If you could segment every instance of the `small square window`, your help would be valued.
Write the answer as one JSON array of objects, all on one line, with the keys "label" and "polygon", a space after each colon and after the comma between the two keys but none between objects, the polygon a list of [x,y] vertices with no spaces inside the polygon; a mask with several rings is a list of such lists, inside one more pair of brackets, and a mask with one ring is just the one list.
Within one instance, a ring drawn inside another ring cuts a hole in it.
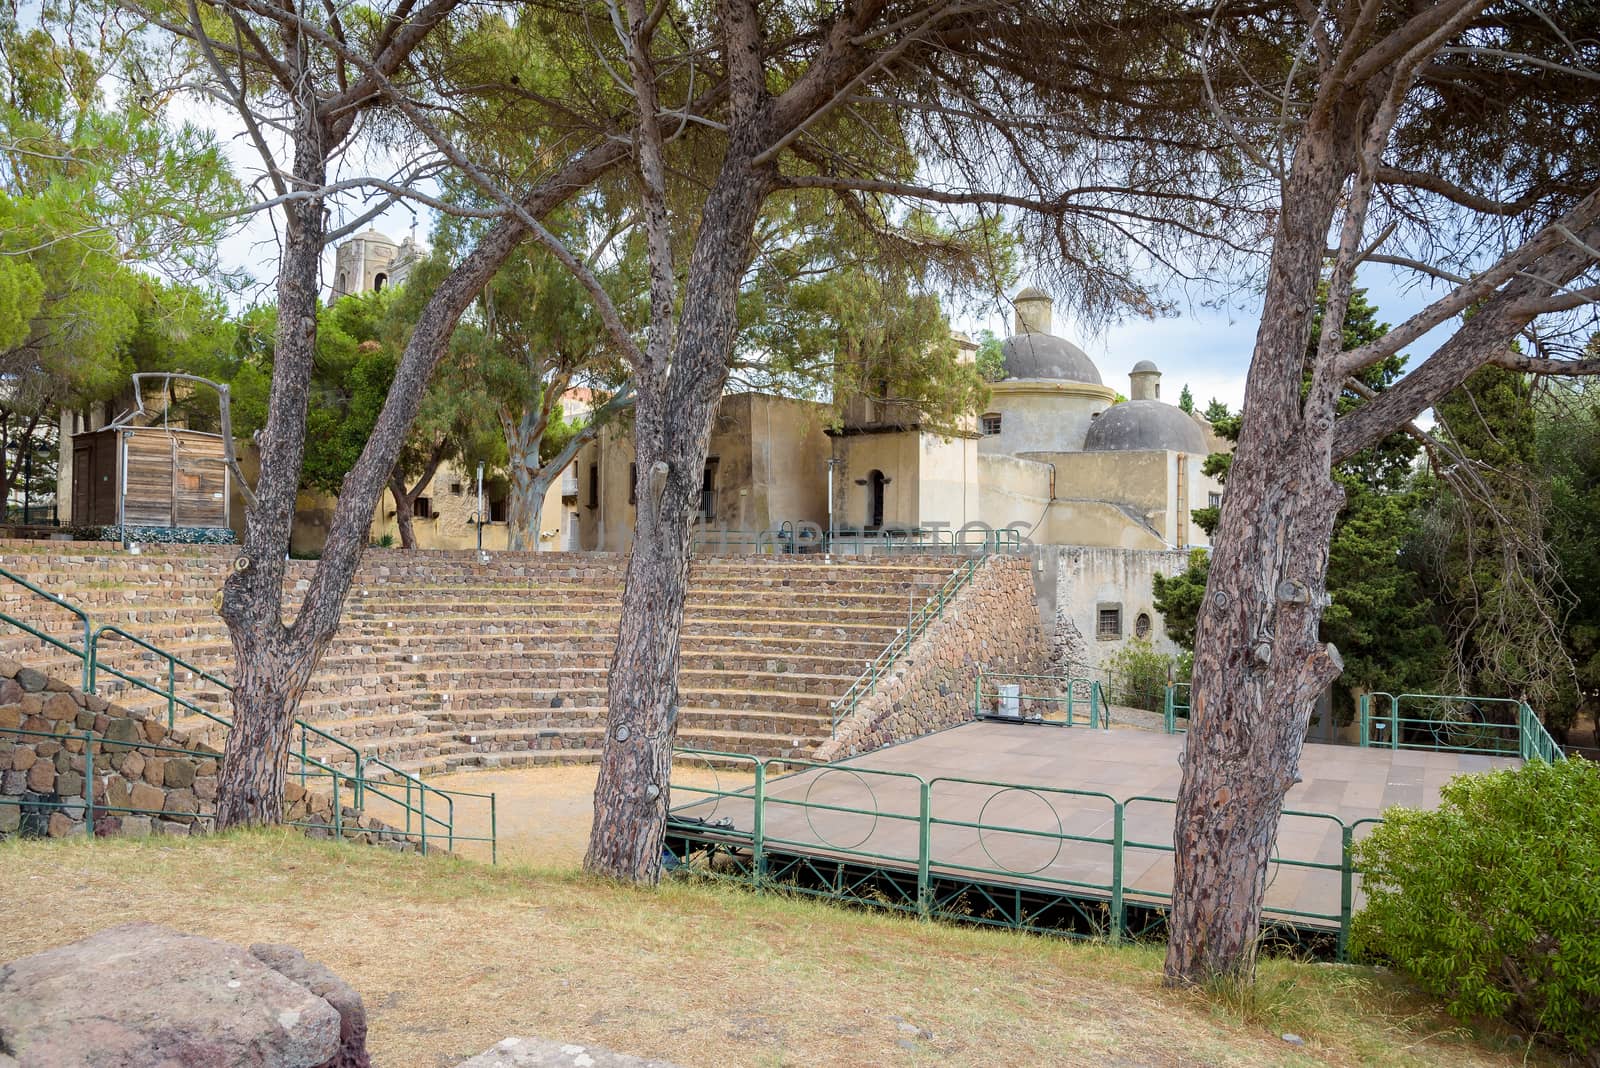
[{"label": "small square window", "polygon": [[1002,419],[1001,415],[996,413],[989,413],[981,416],[981,433],[986,436],[995,436],[1001,434]]},{"label": "small square window", "polygon": [[1222,500],[1222,494],[1219,492],[1210,492],[1208,496],[1208,506],[1212,508],[1219,508]]},{"label": "small square window", "polygon": [[450,486],[450,494],[459,496],[462,495],[464,491],[463,484],[459,482],[453,482]]},{"label": "small square window", "polygon": [[424,519],[433,518],[434,514],[430,497],[419,497],[415,499],[413,507],[413,517],[420,519]]},{"label": "small square window", "polygon": [[1096,637],[1100,640],[1115,640],[1122,638],[1121,615],[1120,606],[1100,606],[1097,611]]}]

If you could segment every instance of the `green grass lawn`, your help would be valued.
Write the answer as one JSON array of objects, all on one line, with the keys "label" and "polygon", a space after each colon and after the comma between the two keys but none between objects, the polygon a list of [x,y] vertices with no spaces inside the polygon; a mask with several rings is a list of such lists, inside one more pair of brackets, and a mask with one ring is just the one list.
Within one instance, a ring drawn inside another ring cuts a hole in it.
[{"label": "green grass lawn", "polygon": [[[142,919],[237,943],[289,942],[330,966],[363,995],[371,1020],[370,1048],[379,1066],[449,1066],[511,1034],[584,1042],[688,1065],[1246,1065],[1279,1064],[1494,1065],[1545,1063],[1509,1035],[1465,1032],[1394,978],[1363,968],[1269,960],[1249,996],[1170,991],[1160,985],[1160,947],[1116,947],[933,924],[717,885],[674,882],[646,892],[592,880],[576,872],[391,854],[377,849],[310,841],[288,833],[251,831],[212,838],[0,843],[0,898],[9,914],[0,934],[0,960],[10,960],[121,922]],[[1282,1041],[1285,1031],[1303,1036],[1303,1047]]]}]

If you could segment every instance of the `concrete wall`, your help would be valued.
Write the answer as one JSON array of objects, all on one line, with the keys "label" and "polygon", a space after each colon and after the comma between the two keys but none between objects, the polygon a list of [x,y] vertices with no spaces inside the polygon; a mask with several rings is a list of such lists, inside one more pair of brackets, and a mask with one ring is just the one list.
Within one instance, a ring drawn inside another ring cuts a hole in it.
[{"label": "concrete wall", "polygon": [[1024,379],[998,382],[991,385],[991,402],[985,413],[997,413],[1002,417],[1000,434],[983,436],[979,447],[981,453],[1014,455],[1031,452],[1081,451],[1093,417],[1110,406],[1115,396],[1113,389],[1086,383]]},{"label": "concrete wall", "polygon": [[911,527],[921,521],[921,432],[907,431],[854,434],[836,437],[833,441],[833,455],[840,461],[834,469],[834,522],[839,529],[862,529],[869,520],[869,475],[874,470],[880,470],[888,480],[884,488],[883,518],[885,525]]},{"label": "concrete wall", "polygon": [[[697,523],[697,536],[714,539],[724,529],[731,534],[753,536],[771,530],[786,521],[826,525],[827,440],[823,432],[819,407],[813,403],[754,393],[725,396],[718,409],[708,449],[708,462],[716,460],[714,517],[709,523]],[[631,546],[635,509],[629,499],[635,451],[631,437],[624,426],[613,425],[602,432],[596,444],[583,450],[577,459],[580,549],[624,552]],[[590,507],[590,466],[596,467],[599,485],[598,506]]]},{"label": "concrete wall", "polygon": [[920,522],[940,522],[949,524],[952,530],[958,531],[964,524],[980,519],[981,492],[978,472],[979,440],[971,436],[945,438],[929,433],[921,433],[919,464],[920,470],[918,516]]},{"label": "concrete wall", "polygon": [[[1154,551],[1066,546],[1035,546],[1029,553],[1040,616],[1052,646],[1053,665],[1056,671],[1099,670],[1135,636],[1140,614],[1149,616],[1149,640],[1156,650],[1174,656],[1181,651],[1165,632],[1164,621],[1154,606],[1153,578],[1157,574],[1172,576],[1187,568],[1187,552],[1179,550]],[[1101,607],[1121,608],[1121,638],[1109,639],[1097,637],[1097,618]]]}]

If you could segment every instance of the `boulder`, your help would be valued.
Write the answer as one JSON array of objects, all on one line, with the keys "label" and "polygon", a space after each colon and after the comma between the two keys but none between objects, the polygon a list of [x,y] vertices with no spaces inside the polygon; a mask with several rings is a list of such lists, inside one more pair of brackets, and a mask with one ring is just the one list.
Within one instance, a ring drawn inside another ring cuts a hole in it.
[{"label": "boulder", "polygon": [[371,1068],[365,1048],[367,1024],[362,998],[356,991],[324,965],[306,959],[300,951],[291,945],[255,944],[250,947],[251,954],[272,969],[299,984],[312,994],[324,1000],[338,1012],[341,1020],[339,1053],[328,1064],[328,1068]]},{"label": "boulder", "polygon": [[458,1064],[456,1068],[675,1068],[668,1062],[613,1053],[596,1046],[556,1042],[543,1039],[511,1037],[503,1040],[491,1049]]},{"label": "boulder", "polygon": [[146,923],[132,923],[104,930],[85,939],[0,966],[0,1046],[20,1068],[70,1068],[111,1065],[127,1068],[181,1068],[226,1065],[242,1068],[329,1068],[366,1065],[366,1060],[346,1060],[341,1043],[341,1012],[302,981],[283,974],[243,948]]}]

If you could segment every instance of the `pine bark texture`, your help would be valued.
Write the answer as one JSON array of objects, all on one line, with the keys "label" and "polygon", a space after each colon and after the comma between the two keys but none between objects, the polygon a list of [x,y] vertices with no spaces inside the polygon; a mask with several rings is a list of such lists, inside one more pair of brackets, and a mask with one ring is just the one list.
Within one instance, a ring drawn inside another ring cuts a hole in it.
[{"label": "pine bark texture", "polygon": [[[286,207],[295,224],[287,227],[278,283],[279,321],[267,426],[263,432],[256,504],[247,515],[243,552],[223,587],[220,613],[229,627],[237,665],[233,696],[234,719],[219,776],[218,826],[280,823],[289,734],[303,689],[337,629],[344,601],[368,539],[371,517],[419,409],[430,378],[463,311],[527,235],[526,227],[512,218],[495,224],[438,287],[420,314],[372,433],[342,486],[324,549],[293,624],[286,626],[281,612],[284,569],[300,476],[315,329],[316,294],[323,235],[321,202],[305,199]],[[522,205],[534,217],[543,216],[626,159],[626,147],[614,142],[587,151],[528,194]],[[306,128],[296,136],[295,177],[308,189],[322,186],[327,149],[321,129]]]},{"label": "pine bark texture", "polygon": [[691,558],[691,517],[698,502],[712,425],[727,375],[736,327],[737,301],[758,214],[771,182],[771,169],[752,165],[758,133],[753,124],[733,134],[717,183],[709,194],[689,266],[670,374],[639,378],[635,414],[637,518],[608,690],[608,725],[594,801],[594,824],[584,865],[589,871],[627,881],[654,884],[660,877],[673,745],[677,727],[680,632]]},{"label": "pine bark texture", "polygon": [[[1353,123],[1336,112],[1324,126],[1306,131],[1286,186],[1261,321],[1248,379],[1242,428],[1213,545],[1207,593],[1197,621],[1191,714],[1175,821],[1175,878],[1166,973],[1170,982],[1200,982],[1215,976],[1244,976],[1252,970],[1265,884],[1284,797],[1297,780],[1299,755],[1314,700],[1339,671],[1319,638],[1328,548],[1342,493],[1330,475],[1336,383],[1316,382],[1302,404],[1303,363],[1315,309],[1314,299],[1323,259],[1324,241],[1346,176]],[[1279,597],[1283,583],[1302,591],[1292,600]]]}]

